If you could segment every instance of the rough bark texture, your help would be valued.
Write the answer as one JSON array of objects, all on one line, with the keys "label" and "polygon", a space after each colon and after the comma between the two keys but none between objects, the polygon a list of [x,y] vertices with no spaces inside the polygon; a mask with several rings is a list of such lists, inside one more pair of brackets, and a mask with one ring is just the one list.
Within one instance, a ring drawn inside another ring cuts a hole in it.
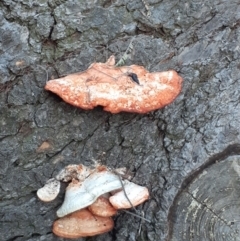
[{"label": "rough bark texture", "polygon": [[[121,211],[115,218],[115,229],[107,234],[92,238],[81,238],[77,240],[116,241],[150,240],[183,241],[212,240],[239,240],[240,224],[239,210],[240,206],[239,178],[240,152],[240,96],[240,8],[239,1],[215,0],[192,1],[146,0],[129,1],[121,0],[106,1],[102,0],[39,0],[1,0],[0,5],[0,184],[0,240],[28,241],[49,240],[64,240],[53,235],[51,230],[57,209],[63,201],[64,188],[56,201],[45,204],[37,199],[36,192],[45,182],[65,166],[72,163],[90,165],[94,159],[115,168],[125,166],[134,173],[133,181],[150,189],[151,199],[138,208],[139,212],[152,222],[148,223]],[[85,111],[68,105],[55,95],[44,90],[44,86],[47,80],[84,70],[93,62],[103,62],[114,53],[119,60],[131,42],[130,54],[126,64],[141,64],[150,71],[161,71],[175,68],[184,79],[182,94],[171,105],[148,114],[143,115],[124,113],[113,115],[98,108],[91,111]]]}]

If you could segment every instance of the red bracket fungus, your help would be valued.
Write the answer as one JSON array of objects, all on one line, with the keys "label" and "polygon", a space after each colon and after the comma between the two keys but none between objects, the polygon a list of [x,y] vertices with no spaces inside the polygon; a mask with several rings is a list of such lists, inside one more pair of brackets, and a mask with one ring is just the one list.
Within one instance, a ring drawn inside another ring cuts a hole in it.
[{"label": "red bracket fungus", "polygon": [[82,237],[93,236],[108,232],[114,227],[114,223],[111,217],[102,217],[94,215],[89,211],[86,209],[82,209],[66,216],[55,221],[53,225],[53,233],[58,236],[65,238],[77,238]]},{"label": "red bracket fungus", "polygon": [[122,111],[129,112],[144,113],[161,108],[169,104],[177,97],[181,90],[182,82],[182,78],[178,75],[176,71],[172,70],[164,72],[157,72],[149,73],[144,67],[136,65],[117,67],[115,65],[115,57],[111,56],[106,63],[94,63],[85,71],[69,75],[65,77],[48,81],[45,87],[45,89],[55,93],[68,103],[83,109],[92,109],[97,106],[103,106],[105,111],[109,111],[112,113],[118,113]]},{"label": "red bracket fungus", "polygon": [[66,238],[77,238],[81,237],[92,236],[110,231],[113,227],[113,221],[111,217],[115,215],[118,209],[127,209],[141,204],[149,198],[148,188],[137,185],[127,180],[122,180],[121,176],[125,176],[127,171],[126,168],[121,168],[114,170],[98,164],[93,168],[86,167],[80,164],[81,165],[70,165],[66,167],[56,175],[56,177],[49,180],[44,187],[40,188],[37,192],[39,199],[46,202],[54,200],[58,194],[60,189],[60,181],[70,182],[66,190],[64,201],[62,205],[57,211],[57,216],[61,218],[55,221],[53,227],[53,232],[58,236]]},{"label": "red bracket fungus", "polygon": [[100,196],[95,202],[88,207],[88,209],[92,214],[103,217],[110,217],[116,215],[117,211],[118,210],[114,208],[109,201],[107,197],[103,196]]}]

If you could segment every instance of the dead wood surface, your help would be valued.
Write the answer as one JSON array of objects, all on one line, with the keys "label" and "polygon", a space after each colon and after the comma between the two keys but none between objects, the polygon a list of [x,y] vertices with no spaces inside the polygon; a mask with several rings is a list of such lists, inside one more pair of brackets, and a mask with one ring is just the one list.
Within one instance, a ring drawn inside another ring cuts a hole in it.
[{"label": "dead wood surface", "polygon": [[[115,241],[159,241],[208,241],[239,240],[240,224],[239,210],[240,120],[240,46],[240,8],[239,1],[212,0],[196,1],[140,0],[134,1],[116,0],[112,1],[96,0],[85,1],[79,0],[43,0],[39,1],[25,0],[16,1],[2,0],[0,4],[0,214],[0,241],[33,241],[48,240],[57,241],[64,240],[52,234],[52,225],[56,217],[56,211],[63,201],[65,186],[56,200],[46,204],[37,199],[36,192],[48,180],[66,165],[82,163],[90,166],[93,160],[98,160],[105,165],[115,168],[126,166],[134,175],[133,181],[150,189],[150,200],[137,208],[139,212],[152,222],[148,223],[121,211],[115,218],[115,227],[111,232],[92,238],[80,238],[76,240]],[[126,65],[137,64],[142,65],[149,71],[166,71],[174,68],[183,78],[183,88],[181,93],[173,103],[165,108],[143,115],[127,113],[112,114],[103,111],[100,107],[90,111],[83,110],[69,105],[53,94],[44,90],[46,81],[84,70],[93,62],[105,62],[113,53],[118,61],[129,48]]]}]

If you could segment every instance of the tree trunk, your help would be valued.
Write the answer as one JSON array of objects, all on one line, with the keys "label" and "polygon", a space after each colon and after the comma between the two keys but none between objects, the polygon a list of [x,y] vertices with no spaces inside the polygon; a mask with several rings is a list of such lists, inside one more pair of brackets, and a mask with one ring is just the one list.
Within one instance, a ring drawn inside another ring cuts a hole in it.
[{"label": "tree trunk", "polygon": [[[44,203],[36,197],[36,191],[68,164],[76,164],[93,165],[95,160],[112,168],[125,167],[134,174],[133,181],[148,188],[150,192],[150,199],[137,208],[138,213],[150,221],[150,223],[122,211],[114,217],[115,227],[111,232],[91,238],[80,238],[76,240],[117,241],[147,241],[188,241],[239,240],[240,222],[239,214],[240,204],[239,178],[240,174],[240,106],[239,102],[240,90],[240,13],[239,1],[191,1],[145,0],[131,1],[117,0],[113,1],[95,0],[43,0],[39,1],[23,0],[17,1],[1,0],[0,5],[0,176],[0,240],[14,241],[67,240],[55,236],[52,232],[52,225],[56,218],[56,211],[62,203],[66,186],[62,186],[61,193],[54,202]],[[113,114],[104,111],[99,107],[88,111],[71,106],[52,93],[43,90],[47,80],[84,70],[93,62],[105,62],[113,53],[119,61],[126,54],[126,65],[136,64],[142,65],[150,71],[161,71],[175,69],[184,79],[182,92],[172,104],[162,109],[146,114],[123,113]]]}]

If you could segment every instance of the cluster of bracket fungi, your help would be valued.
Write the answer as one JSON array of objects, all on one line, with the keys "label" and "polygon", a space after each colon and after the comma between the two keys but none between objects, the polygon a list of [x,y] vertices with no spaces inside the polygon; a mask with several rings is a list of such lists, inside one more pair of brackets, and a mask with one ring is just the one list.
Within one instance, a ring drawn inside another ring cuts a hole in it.
[{"label": "cluster of bracket fungi", "polygon": [[126,169],[123,168],[112,170],[102,165],[97,165],[92,168],[81,165],[69,165],[57,174],[55,178],[48,180],[44,187],[40,188],[37,192],[39,199],[45,202],[50,202],[56,198],[60,190],[60,185],[61,181],[70,183],[66,189],[64,201],[62,205],[57,211],[57,216],[60,218],[53,223],[53,233],[58,236],[66,238],[77,238],[98,235],[109,231],[113,228],[114,224],[112,217],[116,214],[118,209],[127,209],[139,205],[149,198],[149,193],[147,188],[138,185],[122,177],[122,176],[126,174]]},{"label": "cluster of bracket fungi", "polygon": [[180,92],[182,84],[182,78],[173,70],[162,72],[156,72],[150,73],[142,66],[135,65],[118,67],[115,66],[115,57],[111,56],[106,63],[94,63],[85,71],[69,75],[65,77],[48,81],[45,87],[46,90],[49,90],[55,93],[68,103],[83,109],[92,109],[97,106],[103,106],[105,111],[109,111],[112,113],[117,113],[122,111],[140,113],[144,113],[161,108],[169,104],[177,97]]},{"label": "cluster of bracket fungi", "polygon": [[[113,171],[105,166],[98,165],[93,168],[90,168],[83,165],[69,165],[62,170],[56,177],[49,180],[44,187],[38,190],[37,195],[43,201],[48,202],[54,200],[57,196],[60,190],[60,182],[71,182],[66,190],[64,202],[57,212],[59,219],[54,222],[53,227],[53,232],[58,236],[66,238],[75,238],[88,236],[92,236],[110,231],[114,225],[112,217],[116,214],[118,209],[127,209],[139,205],[149,198],[148,188],[140,186],[122,178],[118,173],[125,174],[124,169],[117,170]],[[122,111],[140,113],[146,113],[163,107],[169,104],[177,97],[181,90],[183,79],[173,70],[149,73],[144,67],[136,65],[126,66],[119,67],[115,66],[115,57],[111,56],[106,63],[94,63],[86,70],[82,72],[69,75],[65,77],[48,81],[45,88],[60,96],[65,102],[84,109],[92,109],[97,106],[103,106],[104,110],[117,113]]]}]

